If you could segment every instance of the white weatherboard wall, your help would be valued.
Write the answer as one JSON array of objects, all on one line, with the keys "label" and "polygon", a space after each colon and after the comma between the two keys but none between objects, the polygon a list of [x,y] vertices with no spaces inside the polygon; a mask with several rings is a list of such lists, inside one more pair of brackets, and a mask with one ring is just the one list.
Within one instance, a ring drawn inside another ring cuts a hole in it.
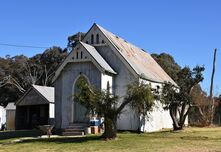
[{"label": "white weatherboard wall", "polygon": [[6,123],[6,111],[4,107],[0,106],[0,130],[2,126],[2,125]]},{"label": "white weatherboard wall", "polygon": [[49,106],[49,118],[55,118],[55,104],[54,103],[50,103]]},{"label": "white weatherboard wall", "polygon": [[141,131],[144,132],[149,132],[158,131],[165,128],[170,128],[174,127],[172,125],[173,123],[168,110],[164,110],[162,105],[159,101],[155,101],[155,106],[152,111],[148,114],[148,118],[146,118],[145,124],[142,124],[141,127]]},{"label": "white weatherboard wall", "polygon": [[[152,111],[148,113],[148,118],[145,119],[145,124],[144,121],[141,125],[141,131],[144,132],[149,132],[158,131],[165,128],[173,128],[173,123],[169,113],[169,110],[165,110],[164,107],[164,106],[161,102],[156,100]],[[162,88],[162,84],[158,83],[151,82],[146,80],[140,79],[140,82],[151,85],[151,88],[155,89],[159,88],[159,90],[160,92]],[[142,120],[142,115],[141,118]]]},{"label": "white weatherboard wall", "polygon": [[101,89],[105,89],[103,90],[107,89],[107,83],[109,82],[110,87],[110,89],[111,87],[110,92],[112,92],[113,78],[113,77],[102,73],[101,78]]}]

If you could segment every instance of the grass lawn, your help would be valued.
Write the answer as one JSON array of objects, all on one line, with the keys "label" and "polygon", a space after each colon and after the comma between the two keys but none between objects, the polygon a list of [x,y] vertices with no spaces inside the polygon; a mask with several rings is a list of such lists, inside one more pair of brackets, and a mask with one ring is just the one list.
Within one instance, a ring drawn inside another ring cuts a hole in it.
[{"label": "grass lawn", "polygon": [[66,138],[62,137],[50,139],[40,139],[26,140],[20,143],[8,144],[3,144],[10,140],[0,140],[0,152],[30,152],[34,151],[39,152],[56,152],[79,151],[86,152],[95,151],[114,152],[118,151],[127,152],[129,151],[140,152],[146,151],[151,152],[161,151],[172,152],[181,152],[185,151],[190,152],[206,152],[212,151],[221,152],[221,128],[188,128],[183,131],[179,132],[174,132],[166,131],[151,133],[142,134],[126,133],[118,133],[118,139],[113,141],[105,141],[101,140],[98,136],[92,136],[77,138]]}]

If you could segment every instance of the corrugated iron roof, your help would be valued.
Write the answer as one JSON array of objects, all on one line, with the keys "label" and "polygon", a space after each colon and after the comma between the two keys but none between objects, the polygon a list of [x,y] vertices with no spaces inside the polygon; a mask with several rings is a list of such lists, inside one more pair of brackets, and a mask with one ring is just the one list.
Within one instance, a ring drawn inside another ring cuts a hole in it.
[{"label": "corrugated iron roof", "polygon": [[15,103],[11,102],[9,103],[8,104],[5,108],[7,110],[16,110],[16,108]]},{"label": "corrugated iron roof", "polygon": [[[45,104],[54,103],[55,101],[55,97],[54,88],[52,87],[43,86],[35,85],[31,85],[33,86],[29,88],[26,92],[15,104],[16,106],[20,106],[35,105]],[[33,90],[38,94],[46,100],[38,101],[40,100],[22,100]]]},{"label": "corrugated iron roof", "polygon": [[50,87],[35,85],[33,85],[34,90],[35,89],[45,98],[51,103],[54,103],[55,100],[54,87]]},{"label": "corrugated iron roof", "polygon": [[83,46],[88,52],[95,60],[104,70],[105,71],[107,71],[111,73],[116,74],[116,73],[110,66],[103,58],[94,47],[83,42],[80,42]]},{"label": "corrugated iron roof", "polygon": [[151,55],[141,49],[121,38],[108,31],[102,27],[96,24],[96,25],[105,35],[116,48],[119,52],[126,60],[135,71],[135,72],[143,78],[146,79],[153,81],[164,83],[166,80],[166,82],[170,82],[177,86],[177,85],[172,79],[159,65],[151,56]]}]

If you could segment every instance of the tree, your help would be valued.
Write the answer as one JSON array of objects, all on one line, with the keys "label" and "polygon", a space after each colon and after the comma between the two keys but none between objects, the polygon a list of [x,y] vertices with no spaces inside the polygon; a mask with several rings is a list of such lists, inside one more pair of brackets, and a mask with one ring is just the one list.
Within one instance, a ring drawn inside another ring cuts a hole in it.
[{"label": "tree", "polygon": [[190,116],[190,119],[193,119],[194,123],[194,125],[205,126],[209,126],[212,118],[211,116],[213,112],[211,111],[211,107],[210,100],[206,93],[206,92],[203,91],[199,85],[197,85],[193,90],[191,94],[192,99],[193,103],[193,105]]},{"label": "tree", "polygon": [[0,100],[0,105],[7,105],[8,102],[16,102],[24,93],[30,86],[34,84],[38,85],[51,86],[51,81],[56,69],[66,57],[68,53],[66,49],[62,50],[61,48],[57,47],[53,47],[46,50],[45,50],[43,54],[38,54],[30,58],[27,57],[23,55],[20,55],[13,57],[8,56],[4,58],[0,58],[0,91],[1,95]]},{"label": "tree", "polygon": [[[53,77],[57,68],[63,61],[68,55],[68,53],[67,49],[62,50],[60,47],[52,47],[44,51],[40,58],[40,63],[39,63],[41,66],[42,73],[39,84],[40,83],[45,86],[51,86],[52,80]],[[35,62],[37,62],[36,60]]]},{"label": "tree", "polygon": [[[143,82],[139,83],[135,82],[129,85],[128,86],[127,94],[124,100],[129,103],[133,110],[134,109],[141,117],[141,122],[139,123],[142,123],[144,128],[143,129],[144,131],[146,119],[148,116],[148,112],[152,111],[153,105],[154,107],[155,101],[154,103],[156,96],[154,95],[157,95],[157,91],[153,90],[148,84],[146,84]],[[140,125],[141,127],[141,124]],[[140,132],[140,129],[139,130]]]},{"label": "tree", "polygon": [[0,95],[1,93],[0,100],[0,105],[6,106],[8,103],[9,102],[15,102],[25,91],[24,87],[20,82],[23,80],[25,80],[25,78],[23,75],[23,63],[27,61],[28,59],[28,58],[22,55],[18,56],[12,57],[8,56],[4,57],[6,58],[1,58],[0,61]]},{"label": "tree", "polygon": [[178,73],[181,69],[181,68],[175,61],[173,57],[169,54],[165,53],[160,53],[162,54],[157,55],[159,54],[151,54],[151,55],[156,61],[164,70],[176,83],[178,79],[177,73],[178,75]]},{"label": "tree", "polygon": [[205,70],[204,67],[197,66],[191,70],[190,68],[186,67],[183,68],[178,74],[178,78],[177,83],[179,87],[179,88],[170,83],[165,83],[165,84],[162,91],[161,97],[161,101],[166,105],[165,108],[169,109],[171,118],[172,118],[173,124],[173,129],[176,130],[182,130],[185,123],[186,118],[189,114],[192,103],[191,93],[194,87],[199,84],[199,82],[203,81],[203,77],[202,72]]},{"label": "tree", "polygon": [[82,32],[79,32],[75,34],[68,37],[68,44],[67,45],[68,49],[72,50],[72,47],[73,49],[76,45],[76,42],[82,41],[86,34]]},{"label": "tree", "polygon": [[218,124],[219,125],[221,125],[221,93],[218,97],[214,97],[215,105],[215,111],[214,118],[215,116],[214,121],[214,122]]},{"label": "tree", "polygon": [[80,103],[88,109],[88,112],[95,112],[98,116],[103,117],[104,117],[104,124],[105,128],[104,132],[102,136],[106,139],[113,139],[117,137],[117,119],[119,115],[126,106],[130,104],[133,107],[137,109],[139,113],[142,113],[146,115],[146,111],[150,110],[153,105],[153,100],[152,93],[149,86],[143,84],[139,85],[138,81],[135,86],[130,85],[128,86],[127,95],[122,103],[119,103],[119,97],[111,93],[109,83],[107,85],[107,90],[99,90],[93,87],[88,85],[88,83],[82,78],[83,79],[79,81],[78,88],[78,92],[74,95],[74,99],[75,101]]},{"label": "tree", "polygon": [[217,49],[215,49],[214,52],[213,62],[213,66],[211,78],[210,93],[209,98],[211,102],[211,113],[212,111],[211,115],[211,119],[210,124],[212,125],[213,124],[214,110],[214,106],[213,91],[213,84],[215,72],[216,64],[216,57]]}]

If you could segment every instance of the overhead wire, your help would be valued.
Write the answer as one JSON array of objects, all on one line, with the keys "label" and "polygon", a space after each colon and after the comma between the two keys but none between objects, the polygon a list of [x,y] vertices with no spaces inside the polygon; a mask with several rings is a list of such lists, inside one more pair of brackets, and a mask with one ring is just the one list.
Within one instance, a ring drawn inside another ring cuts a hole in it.
[{"label": "overhead wire", "polygon": [[15,44],[3,43],[0,42],[0,45],[3,46],[15,47],[24,48],[38,48],[45,49],[50,47],[41,46],[37,46],[27,45],[19,45]]}]

